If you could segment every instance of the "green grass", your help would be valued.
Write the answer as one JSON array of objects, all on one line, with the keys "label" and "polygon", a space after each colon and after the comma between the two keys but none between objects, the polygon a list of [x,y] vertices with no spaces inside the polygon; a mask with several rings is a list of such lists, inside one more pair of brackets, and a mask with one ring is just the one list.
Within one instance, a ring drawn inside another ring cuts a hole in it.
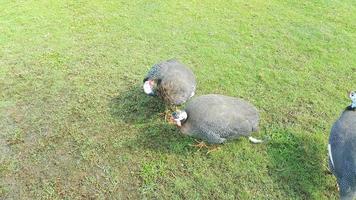
[{"label": "green grass", "polygon": [[[351,0],[339,1],[328,0],[304,1],[289,0],[217,1],[71,1],[67,0],[57,1],[16,1],[2,0],[0,7],[0,199],[234,199],[334,199],[338,197],[335,178],[326,173],[327,141],[330,127],[345,106],[349,104],[346,91],[355,89],[356,55],[356,2]],[[222,145],[220,150],[207,155],[205,150],[198,151],[189,145],[195,141],[191,138],[183,137],[176,128],[165,123],[159,113],[165,109],[159,100],[145,96],[141,90],[141,81],[150,66],[159,61],[175,57],[190,66],[196,75],[198,82],[197,95],[216,93],[245,98],[257,106],[261,115],[261,131],[255,136],[272,138],[268,144],[252,145],[245,138]]]}]

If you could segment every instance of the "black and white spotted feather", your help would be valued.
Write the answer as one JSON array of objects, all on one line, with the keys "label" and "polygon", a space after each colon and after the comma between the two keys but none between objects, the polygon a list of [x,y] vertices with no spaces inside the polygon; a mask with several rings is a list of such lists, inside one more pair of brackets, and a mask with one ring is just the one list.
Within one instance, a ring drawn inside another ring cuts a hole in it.
[{"label": "black and white spotted feather", "polygon": [[344,200],[352,200],[356,199],[356,111],[354,107],[348,106],[343,112],[338,120],[333,124],[330,135],[329,140],[328,150],[329,154],[329,167],[333,174],[336,176],[340,191],[340,198]]},{"label": "black and white spotted feather", "polygon": [[[222,143],[228,140],[239,138],[241,136],[249,137],[251,133],[258,130],[259,116],[257,109],[249,103],[241,99],[221,95],[212,94],[208,95],[205,95],[195,98],[188,103],[184,111],[187,113],[187,119],[182,124],[180,128],[182,133],[205,140],[209,143]],[[257,140],[251,137],[252,141]]]},{"label": "black and white spotted feather", "polygon": [[155,81],[156,85],[155,90],[155,94],[163,99],[166,103],[174,105],[179,105],[184,103],[195,94],[196,84],[196,80],[194,75],[192,71],[184,65],[176,60],[172,59],[154,65],[150,70],[144,79],[144,81],[151,80]]}]

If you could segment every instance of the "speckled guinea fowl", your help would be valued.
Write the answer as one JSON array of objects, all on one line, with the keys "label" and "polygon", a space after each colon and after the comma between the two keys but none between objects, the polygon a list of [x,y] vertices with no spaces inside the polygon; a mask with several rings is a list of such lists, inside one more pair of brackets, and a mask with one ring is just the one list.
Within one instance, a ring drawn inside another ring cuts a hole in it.
[{"label": "speckled guinea fowl", "polygon": [[175,59],[171,59],[154,65],[150,70],[144,79],[144,85],[143,87],[146,94],[151,95],[156,95],[162,98],[167,104],[174,105],[179,105],[184,103],[190,98],[194,95],[196,86],[196,80],[194,75],[192,71],[184,65]]},{"label": "speckled guinea fowl", "polygon": [[334,124],[331,130],[329,141],[328,149],[329,153],[329,166],[333,174],[336,176],[340,191],[340,198],[346,200],[352,200],[356,199],[356,91],[350,93],[350,97],[353,103],[345,109],[338,120]]},{"label": "speckled guinea fowl", "polygon": [[259,116],[257,109],[249,103],[241,99],[215,94],[208,95],[205,95],[195,98],[189,102],[184,110],[173,113],[172,118],[180,128],[182,133],[188,135],[198,138],[213,144],[223,143],[227,140],[235,139],[244,136],[248,137],[252,142],[256,143],[263,142],[248,136],[253,132],[258,130]]}]

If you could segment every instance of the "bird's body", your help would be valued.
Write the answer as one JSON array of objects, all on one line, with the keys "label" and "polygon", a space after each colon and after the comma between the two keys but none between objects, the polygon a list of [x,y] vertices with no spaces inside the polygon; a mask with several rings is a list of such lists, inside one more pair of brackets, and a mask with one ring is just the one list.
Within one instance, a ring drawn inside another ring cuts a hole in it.
[{"label": "bird's body", "polygon": [[205,140],[209,143],[222,143],[228,140],[239,138],[241,136],[249,136],[253,132],[258,130],[259,116],[257,109],[246,101],[237,98],[213,94],[200,96],[194,99],[189,102],[185,109],[187,114],[187,118],[180,127],[182,133]]},{"label": "bird's body", "polygon": [[328,149],[329,151],[329,166],[332,172],[336,177],[340,189],[340,193],[341,199],[348,199],[352,200],[356,199],[356,113],[355,109],[348,107],[341,115],[339,119],[335,122],[331,130]]},{"label": "bird's body", "polygon": [[[185,103],[188,99],[194,95],[196,86],[196,82],[195,77],[192,71],[188,68],[178,61],[172,59],[154,65],[150,70],[144,79],[144,83],[151,81],[154,82],[155,86],[152,92],[152,94],[156,95],[162,98],[167,104],[174,105],[179,105]],[[148,94],[149,92],[144,91]]]}]

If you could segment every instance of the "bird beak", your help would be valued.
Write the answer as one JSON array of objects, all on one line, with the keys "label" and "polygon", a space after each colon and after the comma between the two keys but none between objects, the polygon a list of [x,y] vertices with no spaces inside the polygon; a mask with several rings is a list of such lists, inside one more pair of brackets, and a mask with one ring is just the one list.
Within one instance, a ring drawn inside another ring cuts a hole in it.
[{"label": "bird beak", "polygon": [[169,119],[168,123],[170,124],[174,124],[178,126],[179,127],[181,127],[181,121],[177,121],[171,116]]},{"label": "bird beak", "polygon": [[175,124],[175,121],[173,117],[171,116],[168,121],[169,124]]}]

